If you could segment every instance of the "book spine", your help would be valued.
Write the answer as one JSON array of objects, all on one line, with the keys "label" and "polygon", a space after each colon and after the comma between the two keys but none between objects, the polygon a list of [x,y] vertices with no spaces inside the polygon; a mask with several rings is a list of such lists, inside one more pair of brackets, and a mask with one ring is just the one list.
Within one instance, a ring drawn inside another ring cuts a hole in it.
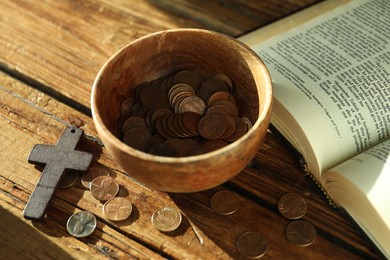
[{"label": "book spine", "polygon": [[316,188],[323,197],[328,203],[332,208],[339,208],[335,202],[332,199],[329,194],[325,189],[321,183],[316,179],[312,173],[308,170],[308,166],[306,162],[302,156],[300,159],[300,163],[303,173],[304,171],[305,177],[305,178],[309,180],[309,182],[314,184]]}]

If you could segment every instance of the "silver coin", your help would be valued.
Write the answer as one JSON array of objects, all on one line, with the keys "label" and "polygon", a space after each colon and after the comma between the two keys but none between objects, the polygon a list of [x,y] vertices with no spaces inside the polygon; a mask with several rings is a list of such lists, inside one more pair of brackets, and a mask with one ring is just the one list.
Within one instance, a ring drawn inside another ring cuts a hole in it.
[{"label": "silver coin", "polygon": [[96,227],[97,221],[96,222],[96,217],[90,212],[86,211],[82,211],[72,215],[68,220],[67,223],[67,230],[69,234],[75,237],[85,237],[91,234],[92,234]]}]

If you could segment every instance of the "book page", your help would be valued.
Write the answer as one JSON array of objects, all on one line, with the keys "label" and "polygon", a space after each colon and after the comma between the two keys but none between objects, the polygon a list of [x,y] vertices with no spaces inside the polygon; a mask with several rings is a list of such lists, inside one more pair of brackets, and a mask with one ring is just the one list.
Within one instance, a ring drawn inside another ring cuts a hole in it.
[{"label": "book page", "polygon": [[372,239],[381,245],[382,249],[390,256],[390,193],[389,185],[390,181],[390,139],[387,140],[374,147],[369,149],[345,162],[324,173],[324,187],[337,204],[345,208],[349,213],[360,225]]},{"label": "book page", "polygon": [[[383,140],[390,136],[390,17],[390,0],[355,0],[320,16],[304,24],[263,42],[250,47],[258,53],[269,69],[274,86],[273,90],[275,99],[290,113],[301,127],[309,142],[317,160],[318,166],[320,172],[330,168]],[[274,112],[272,122],[277,121],[282,123],[283,119]],[[303,153],[296,138],[294,146]]]}]

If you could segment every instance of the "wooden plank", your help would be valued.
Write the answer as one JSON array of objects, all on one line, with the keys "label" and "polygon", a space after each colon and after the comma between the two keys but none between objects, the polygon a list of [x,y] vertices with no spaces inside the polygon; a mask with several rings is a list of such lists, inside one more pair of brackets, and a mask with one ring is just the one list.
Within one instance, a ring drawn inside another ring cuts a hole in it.
[{"label": "wooden plank", "polygon": [[[112,168],[116,179],[122,187],[122,192],[134,203],[135,211],[132,216],[126,223],[116,223],[106,220],[102,213],[102,204],[79,184],[69,189],[61,189],[55,195],[46,220],[40,224],[33,224],[21,219],[23,208],[39,176],[40,172],[27,162],[27,155],[35,143],[54,143],[65,126],[64,121],[53,115],[50,111],[60,111],[82,117],[78,112],[54,100],[49,101],[45,106],[37,106],[23,97],[21,93],[29,93],[28,97],[35,96],[46,97],[37,90],[21,90],[29,87],[3,74],[0,74],[0,116],[2,128],[1,141],[9,148],[0,150],[0,158],[4,166],[0,177],[1,182],[0,203],[6,212],[10,212],[24,233],[30,233],[26,238],[31,245],[37,236],[54,244],[53,254],[68,254],[74,257],[96,256],[155,258],[163,257],[174,258],[238,258],[234,243],[240,234],[249,230],[259,231],[269,239],[270,247],[267,255],[273,257],[298,258],[304,256],[319,257],[324,256],[357,259],[361,256],[376,256],[370,250],[369,245],[354,233],[349,237],[342,237],[337,233],[329,235],[325,227],[313,245],[307,248],[299,248],[288,242],[284,236],[284,227],[289,222],[277,213],[276,202],[280,195],[294,187],[302,191],[308,188],[302,177],[298,178],[296,161],[277,140],[268,136],[265,144],[256,158],[256,166],[260,160],[265,162],[255,167],[256,171],[247,169],[228,184],[207,191],[190,194],[171,194],[150,190],[129,179],[111,160],[102,146],[90,139],[82,139],[80,145],[81,149],[94,154],[93,166],[103,166]],[[98,216],[98,228],[91,237],[79,240],[71,237],[67,234],[65,226],[67,218],[77,210],[89,210]],[[164,206],[179,207],[187,217],[180,228],[172,234],[166,235],[156,230],[151,224],[150,217],[154,210]],[[221,216],[212,211],[209,206],[210,198],[216,191],[236,186],[248,190],[248,194],[239,189],[241,204],[239,211],[229,216]],[[295,166],[294,171],[267,164],[274,155],[266,153],[280,147],[280,154],[286,158],[285,165]],[[31,253],[30,248],[25,249],[19,244],[6,238],[1,243],[11,243],[12,247],[6,247],[6,252],[17,249],[21,256]],[[343,239],[362,244],[360,249],[340,247],[337,241]],[[310,201],[312,193],[309,197],[310,207],[316,203],[325,213],[329,211],[323,201]],[[200,243],[192,228],[190,222],[200,230],[204,244]],[[44,256],[46,252],[34,246],[32,250],[38,250],[37,254]],[[332,220],[326,220],[326,216],[333,216],[324,214],[323,227]],[[93,124],[90,118],[85,118],[86,126]],[[317,216],[312,214],[306,220],[313,221]],[[335,218],[335,225],[346,223]],[[295,185],[290,184],[295,179],[300,179]],[[282,169],[279,177],[277,169]]]},{"label": "wooden plank", "polygon": [[234,36],[263,25],[305,6],[320,0],[294,1],[282,1],[278,3],[267,1],[252,2],[248,5],[242,1],[235,3],[231,1],[146,1],[139,0],[122,2],[103,0],[69,1],[60,1],[50,0],[38,4],[34,1],[16,0],[15,1],[0,1],[0,63],[2,68],[25,78],[28,81],[34,81],[38,87],[54,96],[65,97],[87,110],[90,102],[89,98],[91,86],[97,73],[106,60],[121,47],[134,40],[149,33],[161,30],[174,28],[189,27],[212,29]]},{"label": "wooden plank", "polygon": [[267,24],[315,3],[322,1],[320,0],[296,1],[281,1],[277,2],[272,0],[258,1],[233,0],[213,1],[183,0],[162,1],[155,0],[149,0],[149,2],[171,14],[174,14],[181,17],[198,22],[202,27],[224,33],[229,35],[235,37],[259,27]]}]

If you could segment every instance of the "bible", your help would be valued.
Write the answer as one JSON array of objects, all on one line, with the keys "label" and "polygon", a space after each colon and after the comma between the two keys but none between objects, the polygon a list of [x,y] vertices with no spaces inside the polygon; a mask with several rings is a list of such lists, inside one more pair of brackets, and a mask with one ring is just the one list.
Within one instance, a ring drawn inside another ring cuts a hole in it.
[{"label": "bible", "polygon": [[319,183],[326,194],[337,206],[343,208],[361,227],[388,259],[390,256],[390,71],[390,0],[329,0],[315,5],[277,22],[237,38],[253,49],[265,63],[270,73],[273,85],[274,103],[271,121],[272,126],[301,154],[305,162],[305,170]]}]

